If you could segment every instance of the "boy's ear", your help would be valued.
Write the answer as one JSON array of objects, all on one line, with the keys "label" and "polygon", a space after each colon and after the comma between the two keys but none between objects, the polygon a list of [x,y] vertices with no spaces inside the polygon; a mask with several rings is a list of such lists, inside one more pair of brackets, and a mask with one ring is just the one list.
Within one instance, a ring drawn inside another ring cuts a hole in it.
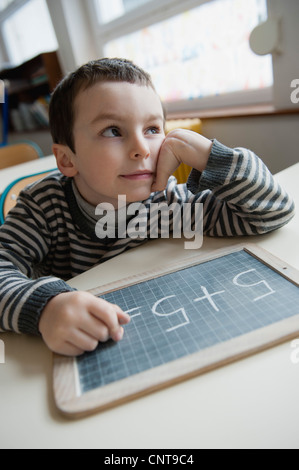
[{"label": "boy's ear", "polygon": [[68,146],[60,144],[53,144],[52,149],[57,161],[57,166],[61,173],[66,176],[70,177],[74,177],[78,172],[76,167],[74,163],[74,155],[70,148]]}]

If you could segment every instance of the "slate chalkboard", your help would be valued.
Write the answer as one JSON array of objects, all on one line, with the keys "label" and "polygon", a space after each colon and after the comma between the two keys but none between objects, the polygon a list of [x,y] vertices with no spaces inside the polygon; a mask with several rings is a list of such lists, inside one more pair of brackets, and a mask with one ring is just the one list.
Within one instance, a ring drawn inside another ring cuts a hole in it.
[{"label": "slate chalkboard", "polygon": [[[123,400],[174,382],[179,379],[197,374],[209,368],[248,354],[299,332],[299,305],[298,272],[274,259],[255,247],[250,250],[238,247],[234,252],[214,254],[215,258],[203,261],[200,256],[190,264],[164,268],[142,278],[133,280],[121,288],[113,287],[111,292],[101,292],[101,297],[118,305],[131,316],[131,322],[126,326],[123,340],[118,343],[111,341],[100,344],[94,352],[85,354],[72,361],[71,369],[74,380],[72,401],[63,397],[64,407],[68,401],[73,413],[79,413],[88,409],[103,408]],[[58,364],[66,364],[57,358]],[[56,384],[61,377],[58,372]]]}]

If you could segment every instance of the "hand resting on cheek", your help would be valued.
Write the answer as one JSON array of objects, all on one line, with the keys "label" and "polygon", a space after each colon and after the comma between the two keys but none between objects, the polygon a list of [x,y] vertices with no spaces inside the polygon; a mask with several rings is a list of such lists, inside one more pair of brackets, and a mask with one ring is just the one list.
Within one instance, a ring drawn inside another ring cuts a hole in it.
[{"label": "hand resting on cheek", "polygon": [[168,133],[161,146],[158,158],[156,172],[156,177],[152,187],[152,191],[163,191],[166,187],[169,178],[180,165],[182,162],[193,168],[195,168],[202,172],[206,167],[211,150],[212,144],[210,140],[195,132],[189,130],[177,129]]}]

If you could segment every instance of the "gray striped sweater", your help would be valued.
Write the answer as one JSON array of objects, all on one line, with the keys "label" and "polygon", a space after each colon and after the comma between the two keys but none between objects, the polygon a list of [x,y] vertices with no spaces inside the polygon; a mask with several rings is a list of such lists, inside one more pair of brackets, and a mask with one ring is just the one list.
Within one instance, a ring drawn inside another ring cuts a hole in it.
[{"label": "gray striped sweater", "polygon": [[[90,223],[80,208],[73,190],[72,179],[65,177],[57,171],[30,186],[20,194],[17,204],[11,211],[0,230],[0,331],[13,331],[18,333],[39,334],[38,325],[40,316],[45,306],[50,299],[60,293],[74,290],[65,281],[92,267],[144,242],[144,239],[121,238],[117,239],[99,239]],[[153,193],[144,204],[147,208],[152,202],[181,203],[202,203],[204,236],[233,236],[262,234],[276,229],[284,225],[293,217],[294,205],[290,197],[275,181],[269,171],[258,157],[250,151],[242,148],[230,149],[214,140],[207,167],[202,174],[195,170],[191,172],[187,184],[178,185],[174,177],[170,177],[166,191]],[[147,233],[148,239],[150,235],[148,227]]]}]

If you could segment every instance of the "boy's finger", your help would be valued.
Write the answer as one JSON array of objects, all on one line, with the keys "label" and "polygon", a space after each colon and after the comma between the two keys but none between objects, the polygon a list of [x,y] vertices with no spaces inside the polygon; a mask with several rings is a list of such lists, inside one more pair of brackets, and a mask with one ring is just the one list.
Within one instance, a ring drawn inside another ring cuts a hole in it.
[{"label": "boy's finger", "polygon": [[[116,314],[118,319],[119,325],[124,325],[130,322],[130,315],[124,312],[116,305],[115,304]],[[110,331],[111,337],[114,341],[120,341],[123,337],[124,333],[124,329],[120,326],[119,327],[115,329]]]},{"label": "boy's finger", "polygon": [[93,307],[92,314],[102,322],[105,324],[109,331],[110,335],[113,340],[118,341],[123,337],[123,329],[120,325],[120,317],[122,320],[122,324],[128,323],[130,319],[128,315],[124,312],[117,306],[110,303],[102,299],[95,298],[96,302]]},{"label": "boy's finger", "polygon": [[73,357],[82,355],[85,351],[80,348],[79,348],[71,343],[66,343],[60,348],[58,353],[62,355],[67,356]]},{"label": "boy's finger", "polygon": [[111,332],[111,339],[117,342],[121,340],[123,337],[124,333],[124,329],[121,327],[118,328],[118,329]]},{"label": "boy's finger", "polygon": [[165,143],[161,148],[160,151],[157,164],[155,181],[152,186],[152,191],[163,191],[167,186],[168,180],[169,178],[179,166],[181,162],[178,159],[173,152],[173,148]]},{"label": "boy's finger", "polygon": [[166,188],[170,174],[167,173],[166,175],[157,175],[156,179],[153,184],[151,189],[152,189],[153,192],[158,191],[162,191]]},{"label": "boy's finger", "polygon": [[99,341],[104,342],[108,340],[109,336],[107,333],[107,329],[104,328],[103,327],[97,338],[93,335],[83,330],[74,329],[71,334],[67,341],[68,344],[73,346],[83,351],[93,351],[97,346]]},{"label": "boy's finger", "polygon": [[117,314],[118,320],[120,325],[124,325],[129,323],[130,321],[130,315],[126,313],[121,310],[117,310]]},{"label": "boy's finger", "polygon": [[166,184],[164,184],[164,185],[158,182],[159,183],[154,183],[152,186],[151,191],[154,192],[164,191],[165,187],[166,189]]}]

